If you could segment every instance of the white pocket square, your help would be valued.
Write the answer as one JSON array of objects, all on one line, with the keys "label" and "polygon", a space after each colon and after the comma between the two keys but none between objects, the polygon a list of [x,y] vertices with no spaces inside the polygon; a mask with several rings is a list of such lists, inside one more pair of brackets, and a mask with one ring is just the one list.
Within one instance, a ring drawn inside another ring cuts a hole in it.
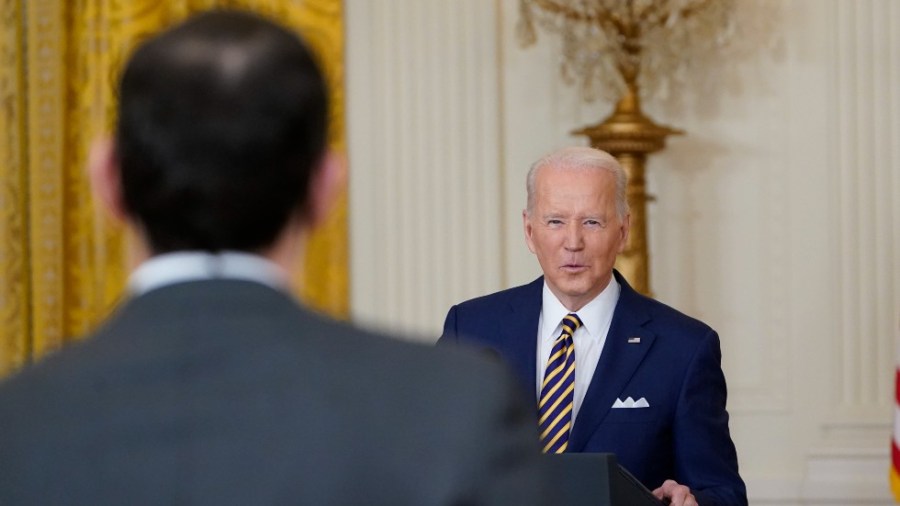
[{"label": "white pocket square", "polygon": [[612,408],[648,408],[649,404],[647,400],[643,397],[642,397],[635,401],[632,397],[627,397],[625,401],[620,400],[622,399],[617,399],[612,406]]}]

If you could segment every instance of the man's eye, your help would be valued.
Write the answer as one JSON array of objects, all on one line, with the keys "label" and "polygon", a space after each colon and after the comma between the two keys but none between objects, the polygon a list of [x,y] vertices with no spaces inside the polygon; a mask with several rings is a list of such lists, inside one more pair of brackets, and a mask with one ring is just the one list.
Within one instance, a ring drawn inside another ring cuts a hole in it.
[{"label": "man's eye", "polygon": [[562,223],[562,221],[557,219],[551,219],[547,221],[548,225],[561,225]]},{"label": "man's eye", "polygon": [[584,224],[590,226],[599,226],[600,224],[601,223],[597,220],[585,220]]}]

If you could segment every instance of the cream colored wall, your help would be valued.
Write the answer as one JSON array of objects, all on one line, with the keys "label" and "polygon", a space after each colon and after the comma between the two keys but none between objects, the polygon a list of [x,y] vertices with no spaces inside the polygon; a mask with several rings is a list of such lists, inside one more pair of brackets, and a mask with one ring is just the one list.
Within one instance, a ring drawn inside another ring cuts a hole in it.
[{"label": "cream colored wall", "polygon": [[[767,42],[754,56],[721,69],[721,85],[703,94],[680,93],[681,101],[647,102],[647,112],[657,120],[688,131],[649,161],[648,185],[657,200],[650,208],[651,278],[656,297],[715,326],[723,339],[723,365],[729,382],[732,429],[753,505],[888,504],[887,473],[893,390],[894,344],[900,334],[900,3],[895,0],[794,0],[776,2]],[[353,313],[357,320],[432,341],[438,336],[445,312],[453,302],[531,280],[540,272],[522,239],[520,214],[524,201],[524,176],[530,162],[548,149],[585,140],[569,136],[570,130],[601,119],[610,109],[607,103],[586,104],[557,78],[558,50],[551,38],[540,32],[537,46],[522,50],[514,39],[517,0],[346,0],[348,127],[351,170],[351,268]],[[765,3],[743,0],[748,16]]]}]

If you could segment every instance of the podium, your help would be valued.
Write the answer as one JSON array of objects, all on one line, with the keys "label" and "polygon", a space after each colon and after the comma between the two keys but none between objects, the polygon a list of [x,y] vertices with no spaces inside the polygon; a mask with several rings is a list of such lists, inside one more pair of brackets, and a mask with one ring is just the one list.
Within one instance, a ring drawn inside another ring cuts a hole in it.
[{"label": "podium", "polygon": [[665,504],[654,497],[650,491],[618,463],[614,453],[565,453],[542,456],[545,469],[550,482],[554,484],[554,492],[558,506],[660,506]]}]

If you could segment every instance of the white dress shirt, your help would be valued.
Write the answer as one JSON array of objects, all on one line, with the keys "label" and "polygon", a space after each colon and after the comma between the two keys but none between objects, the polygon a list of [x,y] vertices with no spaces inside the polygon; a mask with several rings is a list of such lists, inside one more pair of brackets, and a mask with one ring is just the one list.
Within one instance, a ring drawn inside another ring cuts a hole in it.
[{"label": "white dress shirt", "polygon": [[279,290],[287,291],[289,284],[287,275],[281,267],[263,257],[245,252],[229,251],[214,253],[198,251],[181,251],[154,256],[142,263],[129,277],[128,288],[131,294],[135,296],[143,294],[149,291],[176,283],[210,279],[229,279],[253,281],[267,285]]},{"label": "white dress shirt", "polygon": [[[586,305],[576,312],[583,324],[572,337],[575,347],[575,379],[572,418],[574,422],[593,376],[609,330],[613,314],[621,289],[614,277],[605,289]],[[545,281],[543,286],[541,315],[539,319],[537,341],[537,399],[539,399],[547,362],[554,343],[562,331],[561,321],[569,312],[551,291]]]}]

